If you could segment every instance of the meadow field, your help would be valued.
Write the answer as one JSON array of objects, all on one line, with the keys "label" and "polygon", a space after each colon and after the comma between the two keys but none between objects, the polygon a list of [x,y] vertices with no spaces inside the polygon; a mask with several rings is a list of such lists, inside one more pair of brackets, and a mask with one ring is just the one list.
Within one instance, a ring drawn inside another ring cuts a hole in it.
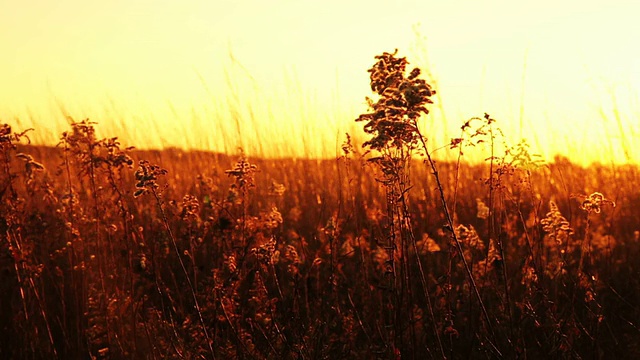
[{"label": "meadow field", "polygon": [[[0,359],[425,359],[497,359],[640,358],[640,170],[636,165],[576,164],[561,155],[545,162],[531,152],[526,142],[507,139],[500,133],[500,120],[483,113],[460,124],[461,135],[437,150],[432,148],[422,122],[436,93],[404,59],[383,52],[370,70],[372,95],[368,111],[354,121],[366,134],[364,138],[342,134],[337,156],[329,159],[263,158],[182,149],[140,150],[95,134],[101,125],[80,118],[73,121],[54,147],[29,144],[31,130],[4,124],[0,128],[0,241],[0,332]],[[434,152],[448,152],[448,161],[436,160]],[[480,162],[464,161],[471,155],[486,159]]]}]

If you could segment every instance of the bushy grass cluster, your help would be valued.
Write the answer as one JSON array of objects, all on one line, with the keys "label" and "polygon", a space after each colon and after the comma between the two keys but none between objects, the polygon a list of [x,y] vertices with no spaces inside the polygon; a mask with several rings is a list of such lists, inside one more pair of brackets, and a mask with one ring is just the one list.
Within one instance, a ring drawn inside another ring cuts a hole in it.
[{"label": "bushy grass cluster", "polygon": [[371,136],[362,155],[348,135],[336,160],[270,160],[174,150],[142,151],[122,147],[116,138],[97,139],[91,121],[74,122],[55,148],[28,146],[28,131],[18,133],[5,124],[0,129],[0,278],[2,289],[0,296],[0,358],[47,359],[125,358],[156,359],[263,359],[378,358],[385,359],[462,358],[632,358],[640,355],[640,192],[637,187],[638,167],[578,166],[561,157],[546,165],[530,153],[526,143],[508,144],[489,114],[466,121],[445,151],[481,151],[482,144],[489,153],[485,164],[437,163],[419,124],[434,91],[403,58],[384,52],[370,70],[375,99],[369,99],[370,110],[359,118]]}]

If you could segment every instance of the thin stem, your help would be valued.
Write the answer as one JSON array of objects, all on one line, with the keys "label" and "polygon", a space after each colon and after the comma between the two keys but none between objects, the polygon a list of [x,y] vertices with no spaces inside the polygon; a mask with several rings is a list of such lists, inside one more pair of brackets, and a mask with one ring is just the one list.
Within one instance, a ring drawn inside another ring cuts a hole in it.
[{"label": "thin stem", "polygon": [[429,164],[436,181],[444,213],[447,220],[448,226],[461,257],[464,267],[475,295],[478,300],[488,328],[494,340],[496,338],[489,315],[483,302],[469,265],[464,256],[462,256],[463,252],[462,245],[455,232],[453,220],[450,212],[448,206],[443,189],[435,163],[432,158],[429,151],[424,138],[417,125],[414,120],[414,127],[426,155]]},{"label": "thin stem", "polygon": [[176,239],[170,226],[168,219],[164,210],[163,203],[160,195],[155,187],[151,187],[152,193],[156,201],[161,214],[164,226],[169,236],[181,267],[190,290],[194,303],[207,343],[208,347],[213,358],[215,359],[215,353],[212,346],[212,342],[209,336],[207,328],[205,324],[196,294],[195,289],[192,283],[185,265],[177,245]]}]

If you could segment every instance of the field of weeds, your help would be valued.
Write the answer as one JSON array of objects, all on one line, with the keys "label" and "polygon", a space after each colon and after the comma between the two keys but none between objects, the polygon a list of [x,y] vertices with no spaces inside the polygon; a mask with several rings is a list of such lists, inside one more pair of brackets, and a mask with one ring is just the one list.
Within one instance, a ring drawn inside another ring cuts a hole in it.
[{"label": "field of weeds", "polygon": [[371,69],[371,87],[377,98],[369,101],[370,111],[359,118],[370,138],[358,147],[346,135],[340,156],[331,160],[259,159],[178,150],[146,151],[127,148],[115,139],[98,139],[91,121],[74,122],[55,148],[27,145],[29,132],[4,125],[0,128],[0,240],[0,306],[0,358],[13,359],[85,359],[89,358],[190,359],[300,359],[379,358],[383,359],[552,358],[637,358],[640,353],[640,193],[637,186],[640,172],[636,166],[579,166],[562,157],[545,164],[529,153],[526,142],[504,147],[495,120],[487,114],[462,124],[462,135],[441,151],[470,152],[487,143],[489,152],[485,163],[436,162],[417,123],[426,111],[433,91],[416,70],[406,73],[406,60],[384,52]]}]

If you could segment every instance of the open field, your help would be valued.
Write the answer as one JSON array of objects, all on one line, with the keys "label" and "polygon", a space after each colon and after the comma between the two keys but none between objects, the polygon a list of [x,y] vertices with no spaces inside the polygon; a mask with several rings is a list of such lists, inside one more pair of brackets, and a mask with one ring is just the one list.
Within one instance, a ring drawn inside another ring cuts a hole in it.
[{"label": "open field", "polygon": [[[248,159],[258,170],[241,179],[226,174],[238,159],[207,153],[171,151],[133,151],[131,168],[100,147],[92,161],[81,148],[4,147],[2,181],[2,330],[6,334],[0,347],[3,358],[85,358],[89,356],[153,358],[174,357],[261,358],[394,357],[393,350],[409,358],[418,354],[455,358],[527,355],[531,358],[611,356],[622,357],[638,354],[640,284],[637,277],[640,266],[638,169],[634,167],[578,167],[562,159],[535,170],[504,175],[493,189],[485,181],[491,176],[488,165],[438,164],[440,178],[461,239],[463,250],[490,321],[486,321],[446,224],[434,178],[424,163],[413,162],[408,210],[417,245],[395,255],[407,263],[402,274],[408,279],[388,288],[386,239],[389,226],[384,187],[376,181],[376,170],[357,157],[329,161]],[[157,187],[135,199],[135,169],[142,158],[169,171],[157,177]],[[581,211],[578,195],[601,191],[618,206],[604,206],[601,213]],[[45,167],[41,170],[33,164],[27,154]],[[421,263],[425,284],[419,282]]]},{"label": "open field", "polygon": [[[211,359],[430,358],[635,358],[640,357],[640,192],[638,185],[640,170],[636,165],[605,165],[577,166],[562,156],[547,164],[537,161],[524,144],[499,147],[499,132],[489,114],[465,123],[466,135],[452,141],[448,150],[462,157],[488,143],[485,163],[434,162],[415,121],[429,101],[430,88],[412,72],[405,79],[403,61],[385,53],[372,69],[372,88],[380,97],[360,119],[373,137],[365,145],[367,153],[346,138],[339,157],[331,160],[258,159],[175,149],[158,151],[129,149],[115,140],[96,138],[94,123],[78,121],[61,135],[58,147],[27,146],[28,132],[5,125],[0,130],[1,169],[0,174],[0,307],[0,357],[32,359],[141,358]],[[399,66],[382,69],[384,61]]]}]

